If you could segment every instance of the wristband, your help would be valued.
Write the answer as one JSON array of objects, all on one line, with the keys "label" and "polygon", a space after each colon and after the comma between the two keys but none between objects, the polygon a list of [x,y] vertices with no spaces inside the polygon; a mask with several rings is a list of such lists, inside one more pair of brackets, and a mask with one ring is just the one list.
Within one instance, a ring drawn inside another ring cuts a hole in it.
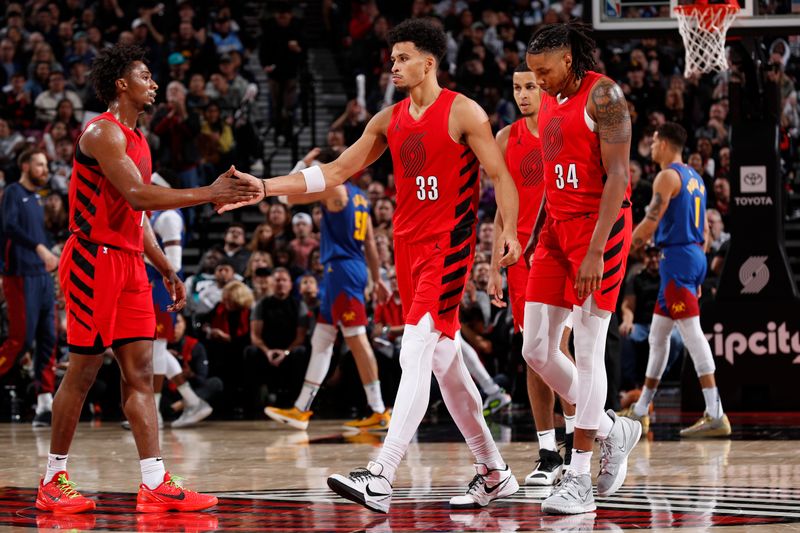
[{"label": "wristband", "polygon": [[314,166],[301,170],[301,174],[303,174],[306,186],[306,193],[323,192],[326,188],[325,179],[320,167]]},{"label": "wristband", "polygon": [[266,179],[262,179],[263,190],[264,192],[264,198],[266,199],[268,197],[266,185]]}]

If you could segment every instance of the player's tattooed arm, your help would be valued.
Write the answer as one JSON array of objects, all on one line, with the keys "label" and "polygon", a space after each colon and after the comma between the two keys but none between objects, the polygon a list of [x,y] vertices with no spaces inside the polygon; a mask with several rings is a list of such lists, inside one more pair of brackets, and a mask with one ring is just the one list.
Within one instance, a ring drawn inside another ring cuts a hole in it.
[{"label": "player's tattooed arm", "polygon": [[632,126],[627,103],[620,87],[612,81],[607,79],[601,79],[593,88],[591,94],[595,117],[598,127],[598,132],[601,142],[613,144],[630,143]]},{"label": "player's tattooed arm", "polygon": [[646,218],[657,223],[660,220],[663,206],[663,199],[660,192],[655,192],[652,197],[651,202],[647,209]]}]

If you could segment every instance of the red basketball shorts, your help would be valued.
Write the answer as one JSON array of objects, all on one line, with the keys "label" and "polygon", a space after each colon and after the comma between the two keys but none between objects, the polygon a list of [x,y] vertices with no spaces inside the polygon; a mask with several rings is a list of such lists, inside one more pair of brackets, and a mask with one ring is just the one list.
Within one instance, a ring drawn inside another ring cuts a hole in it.
[{"label": "red basketball shorts", "polygon": [[453,338],[460,326],[458,313],[467,278],[470,274],[474,258],[475,248],[475,232],[470,228],[457,232],[440,234],[424,239],[410,241],[395,236],[395,263],[398,287],[400,293],[404,315],[404,323],[414,325],[418,323],[426,313],[430,313],[436,328],[449,338]]},{"label": "red basketball shorts", "polygon": [[99,354],[109,347],[115,347],[139,340],[154,340],[156,322],[150,286],[141,254],[116,249],[90,242],[72,235],[68,240],[62,254],[59,269],[59,278],[66,303],[67,325],[67,342],[71,352],[81,354]]},{"label": "red basketball shorts", "polygon": [[[596,223],[597,215],[588,215],[558,222],[548,217],[542,230],[535,252],[526,293],[526,301],[542,303],[571,309],[574,305],[581,306],[584,300],[578,298],[574,288],[577,272],[587,252]],[[610,232],[603,257],[604,263],[604,273],[600,289],[591,294],[600,310],[615,311],[620,290],[623,284],[631,241],[632,221],[630,209],[622,209]]]}]

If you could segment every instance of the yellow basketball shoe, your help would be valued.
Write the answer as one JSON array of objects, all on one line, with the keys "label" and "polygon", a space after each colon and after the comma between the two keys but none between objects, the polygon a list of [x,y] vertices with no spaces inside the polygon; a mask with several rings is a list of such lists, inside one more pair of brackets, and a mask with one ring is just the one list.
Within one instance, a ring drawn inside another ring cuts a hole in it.
[{"label": "yellow basketball shoe", "polygon": [[271,419],[288,425],[299,430],[306,430],[309,424],[309,420],[313,413],[312,411],[302,411],[293,406],[291,409],[282,409],[268,406],[264,409],[264,413]]},{"label": "yellow basketball shoe", "polygon": [[731,435],[732,429],[728,418],[724,413],[721,418],[715,419],[708,415],[708,413],[704,413],[704,415],[693,425],[680,431],[681,438],[699,438],[726,437]]},{"label": "yellow basketball shoe", "polygon": [[621,416],[635,420],[640,422],[642,426],[642,438],[645,438],[649,431],[650,422],[649,415],[639,416],[635,413],[634,408],[635,403],[617,413],[620,417]]},{"label": "yellow basketball shoe", "polygon": [[343,423],[343,428],[347,430],[383,431],[387,431],[391,417],[391,410],[387,408],[383,413],[379,413],[373,412],[371,416],[351,421]]}]

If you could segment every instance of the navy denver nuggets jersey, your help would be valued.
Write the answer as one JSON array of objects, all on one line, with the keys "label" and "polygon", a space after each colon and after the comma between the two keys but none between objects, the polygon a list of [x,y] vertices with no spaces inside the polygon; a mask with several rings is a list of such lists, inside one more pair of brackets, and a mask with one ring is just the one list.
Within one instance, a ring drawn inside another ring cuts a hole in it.
[{"label": "navy denver nuggets jersey", "polygon": [[679,194],[671,199],[667,209],[658,226],[655,236],[655,244],[660,247],[666,247],[704,242],[704,230],[706,210],[706,193],[703,179],[690,167],[684,164],[674,163],[668,167],[679,173],[681,181],[681,186]]},{"label": "navy denver nuggets jersey", "polygon": [[369,216],[369,203],[364,193],[357,187],[349,183],[345,183],[348,195],[348,202],[343,210],[336,212],[331,212],[323,207],[323,218],[321,228],[320,260],[325,265],[332,260],[353,259],[364,261],[364,254],[363,245],[366,235]]}]

